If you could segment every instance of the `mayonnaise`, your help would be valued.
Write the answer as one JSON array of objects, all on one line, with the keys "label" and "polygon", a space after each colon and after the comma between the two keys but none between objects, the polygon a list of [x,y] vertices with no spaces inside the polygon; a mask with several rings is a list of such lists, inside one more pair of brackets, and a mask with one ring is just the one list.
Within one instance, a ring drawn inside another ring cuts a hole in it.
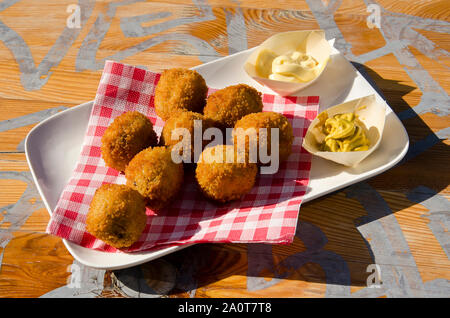
[{"label": "mayonnaise", "polygon": [[312,80],[318,75],[319,63],[310,55],[302,52],[296,51],[286,54],[277,56],[275,53],[267,49],[263,49],[259,54],[256,61],[256,69],[258,76],[274,80],[290,82],[308,82]]}]

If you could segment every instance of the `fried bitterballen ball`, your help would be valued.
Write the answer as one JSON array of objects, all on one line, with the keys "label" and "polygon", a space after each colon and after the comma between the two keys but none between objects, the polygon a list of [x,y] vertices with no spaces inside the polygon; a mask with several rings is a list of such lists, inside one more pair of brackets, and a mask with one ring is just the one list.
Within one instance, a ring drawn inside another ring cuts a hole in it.
[{"label": "fried bitterballen ball", "polygon": [[239,199],[251,190],[255,183],[257,172],[258,171],[256,163],[250,163],[243,160],[242,154],[238,153],[233,145],[217,145],[213,147],[207,147],[202,153],[196,168],[196,179],[201,190],[205,196],[215,201],[223,203],[234,200]]},{"label": "fried bitterballen ball", "polygon": [[[196,162],[203,149],[206,145],[207,141],[203,140],[203,134],[205,130],[213,126],[213,122],[209,119],[205,119],[202,114],[189,111],[180,111],[166,121],[161,134],[160,143],[171,148],[175,146],[180,149],[173,149],[178,151],[180,156],[183,160],[183,162],[190,162],[188,163]],[[183,153],[185,149],[187,153]]]},{"label": "fried bitterballen ball", "polygon": [[183,182],[184,176],[183,164],[174,162],[171,157],[171,149],[164,147],[154,147],[145,149],[136,155],[130,162],[125,171],[125,176],[127,180],[127,185],[138,191],[143,196],[146,198],[148,207],[155,211],[161,210],[164,207],[174,198],[180,189]]},{"label": "fried bitterballen ball", "polygon": [[165,121],[169,119],[173,113],[179,110],[187,110],[200,113],[203,113],[203,109],[205,105],[208,88],[203,77],[197,71],[181,68],[172,68],[163,71],[155,90],[155,110],[157,115]]},{"label": "fried bitterballen ball", "polygon": [[146,213],[145,200],[138,192],[125,185],[111,184],[104,184],[97,189],[91,202],[86,221],[86,230],[91,234],[108,244],[118,249],[128,247],[138,240],[142,233],[145,227],[147,218]]},{"label": "fried bitterballen ball", "polygon": [[256,89],[245,84],[238,84],[221,89],[211,94],[207,99],[206,105],[204,109],[204,113],[205,117],[210,118],[216,122],[216,124],[222,128],[232,128],[239,119],[248,114],[252,113],[261,112],[263,108],[261,93],[256,90]]},{"label": "fried bitterballen ball", "polygon": [[[247,115],[238,120],[233,130],[233,139],[234,143],[239,149],[243,150],[245,141],[245,149],[248,153],[250,150],[250,139],[257,150],[264,143],[267,150],[267,155],[272,155],[272,146],[277,146],[271,144],[272,136],[271,129],[273,128],[278,129],[278,132],[279,162],[283,162],[288,158],[292,151],[293,138],[293,130],[291,124],[285,116],[276,112],[261,112]],[[261,159],[258,152],[258,163],[263,164],[260,159]],[[264,138],[261,138],[261,134],[264,134]],[[260,130],[263,128],[267,128],[264,130]]]},{"label": "fried bitterballen ball", "polygon": [[114,119],[113,123],[108,126],[103,135],[101,141],[101,154],[106,165],[119,171],[124,171],[126,166],[135,155],[145,148],[157,145],[158,139],[151,122],[146,116],[136,111],[124,113]]}]

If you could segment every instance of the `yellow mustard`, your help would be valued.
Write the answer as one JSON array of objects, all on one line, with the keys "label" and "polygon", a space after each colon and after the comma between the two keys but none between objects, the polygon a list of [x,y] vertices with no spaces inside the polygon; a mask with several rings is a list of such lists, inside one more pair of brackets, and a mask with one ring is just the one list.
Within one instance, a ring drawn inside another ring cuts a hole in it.
[{"label": "yellow mustard", "polygon": [[317,75],[317,70],[320,64],[310,55],[302,52],[296,51],[283,55],[278,56],[273,52],[267,49],[262,49],[259,54],[256,60],[256,65],[255,65],[258,76],[275,80],[290,82],[308,82],[314,79]]},{"label": "yellow mustard", "polygon": [[322,151],[339,152],[362,151],[368,150],[370,145],[370,141],[366,136],[363,125],[354,113],[337,114],[330,118],[321,118],[321,123],[323,124],[322,131],[325,135],[325,138],[322,144]]}]

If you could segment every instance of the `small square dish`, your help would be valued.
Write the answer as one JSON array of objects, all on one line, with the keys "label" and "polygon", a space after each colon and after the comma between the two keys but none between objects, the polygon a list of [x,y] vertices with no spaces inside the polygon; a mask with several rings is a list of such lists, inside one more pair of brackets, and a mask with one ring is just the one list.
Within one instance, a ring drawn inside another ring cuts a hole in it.
[{"label": "small square dish", "polygon": [[[25,150],[28,163],[38,190],[48,211],[52,213],[64,188],[70,177],[77,161],[82,145],[93,103],[91,101],[61,112],[41,122],[30,131],[25,142]],[[307,202],[350,185],[367,179],[383,172],[397,164],[405,155],[409,146],[408,136],[404,127],[390,107],[386,104],[386,119],[385,130],[379,146],[370,156],[354,167],[346,167],[316,156],[312,157],[309,187],[302,201]],[[320,96],[320,112],[334,105],[373,94],[380,102],[385,103],[383,99],[369,83],[340,52],[333,47],[330,61],[318,80],[297,94],[305,96]],[[86,266],[113,270],[138,265],[190,246],[190,244],[134,253],[108,253],[82,247],[69,241],[63,240],[66,247],[75,259]],[[203,76],[210,87],[219,89],[234,84],[245,83],[264,93],[273,93],[266,87],[261,85],[246,74],[242,66],[254,49],[249,49],[193,68]],[[396,135],[396,138],[384,138],[385,135]]]}]

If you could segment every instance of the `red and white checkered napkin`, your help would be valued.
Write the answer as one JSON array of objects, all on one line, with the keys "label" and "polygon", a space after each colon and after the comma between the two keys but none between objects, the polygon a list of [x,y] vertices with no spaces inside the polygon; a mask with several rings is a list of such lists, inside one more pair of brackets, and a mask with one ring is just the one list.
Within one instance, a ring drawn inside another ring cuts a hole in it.
[{"label": "red and white checkered napkin", "polygon": [[[281,164],[278,172],[273,175],[259,175],[255,187],[240,200],[224,205],[217,205],[205,199],[200,193],[195,182],[194,173],[186,173],[184,186],[176,199],[165,212],[155,216],[154,212],[147,209],[147,224],[139,240],[124,252],[129,252],[189,243],[228,242],[291,243],[294,236],[301,202],[308,185],[310,168],[310,155],[300,145],[310,122],[317,116],[319,97],[285,97],[263,94],[264,111],[273,111],[283,113],[292,124],[295,138],[291,156],[287,162]],[[136,110],[150,117],[158,136],[165,122],[155,115],[153,103],[154,89],[161,75],[143,69],[111,61],[106,61],[89,121],[80,156],[73,174],[61,195],[47,228],[48,233],[56,235],[85,247],[104,251],[119,252],[85,231],[85,223],[89,205],[96,189],[104,183],[126,184],[125,176],[114,169],[106,167],[101,157],[101,138],[106,128],[119,115],[127,111]]]}]

